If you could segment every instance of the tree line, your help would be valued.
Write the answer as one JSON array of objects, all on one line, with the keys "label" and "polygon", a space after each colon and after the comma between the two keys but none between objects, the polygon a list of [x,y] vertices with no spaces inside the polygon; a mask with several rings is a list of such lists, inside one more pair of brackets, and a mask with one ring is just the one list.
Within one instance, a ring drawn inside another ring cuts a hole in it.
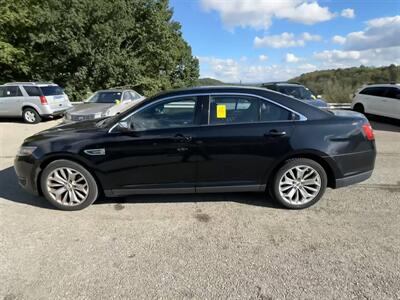
[{"label": "tree line", "polygon": [[340,69],[316,71],[304,74],[290,80],[293,82],[298,82],[310,88],[315,94],[320,94],[322,97],[330,102],[351,102],[353,95],[358,89],[367,84],[392,83],[400,81],[400,66],[393,65],[375,68],[373,67],[366,67],[364,66]]},{"label": "tree line", "polygon": [[81,100],[94,90],[128,85],[144,95],[149,96],[162,90],[196,85],[199,75],[199,62],[192,54],[191,48],[182,36],[181,25],[172,19],[173,12],[167,0],[0,0],[0,83],[11,81],[52,81],[63,87],[72,100]]}]

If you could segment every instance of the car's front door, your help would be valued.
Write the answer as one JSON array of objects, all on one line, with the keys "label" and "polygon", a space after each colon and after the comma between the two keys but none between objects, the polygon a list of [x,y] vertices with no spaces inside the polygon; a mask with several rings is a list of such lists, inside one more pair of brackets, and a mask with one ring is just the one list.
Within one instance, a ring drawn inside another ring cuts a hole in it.
[{"label": "car's front door", "polygon": [[180,97],[178,98],[158,101],[141,109],[139,109],[123,121],[133,125],[133,131],[118,130],[118,126],[110,132],[105,144],[100,147],[105,149],[107,159],[98,164],[101,179],[107,194],[116,195],[146,193],[165,193],[194,192],[196,177],[196,158],[194,154],[193,141],[197,135],[198,127],[196,118],[199,100],[195,97]]},{"label": "car's front door", "polygon": [[387,93],[385,98],[384,99],[384,106],[383,108],[386,116],[394,118],[400,119],[400,88],[394,87],[388,87]]},{"label": "car's front door", "polygon": [[211,96],[209,102],[209,113],[207,125],[201,127],[197,142],[199,149],[198,182],[196,188],[198,192],[239,191],[262,191],[265,187],[265,174],[275,161],[291,149],[290,141],[294,126],[293,122],[297,117],[294,113],[278,105],[259,98],[232,94],[230,95]]}]

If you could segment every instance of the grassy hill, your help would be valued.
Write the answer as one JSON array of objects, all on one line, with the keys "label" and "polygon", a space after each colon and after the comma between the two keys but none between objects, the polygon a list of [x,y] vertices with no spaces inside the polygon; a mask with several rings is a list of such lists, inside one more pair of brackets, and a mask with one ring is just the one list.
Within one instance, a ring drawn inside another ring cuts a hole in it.
[{"label": "grassy hill", "polygon": [[199,78],[197,82],[197,86],[210,86],[223,85],[226,84],[221,81],[211,78]]},{"label": "grassy hill", "polygon": [[304,74],[290,80],[288,81],[299,82],[312,90],[315,94],[319,94],[321,95],[330,102],[350,102],[353,94],[356,90],[366,84],[398,82],[400,81],[400,66],[390,65],[391,66],[377,68],[364,66],[340,69],[316,71]]}]

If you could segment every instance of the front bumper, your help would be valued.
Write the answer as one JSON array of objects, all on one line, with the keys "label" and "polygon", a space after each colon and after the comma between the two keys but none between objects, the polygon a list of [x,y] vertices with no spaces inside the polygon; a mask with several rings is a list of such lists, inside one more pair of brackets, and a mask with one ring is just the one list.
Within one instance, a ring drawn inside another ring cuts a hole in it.
[{"label": "front bumper", "polygon": [[38,175],[40,171],[40,168],[36,167],[36,163],[35,159],[31,156],[17,156],[14,160],[14,169],[16,173],[18,180],[19,185],[27,191],[32,194],[37,195],[39,194],[37,182]]}]

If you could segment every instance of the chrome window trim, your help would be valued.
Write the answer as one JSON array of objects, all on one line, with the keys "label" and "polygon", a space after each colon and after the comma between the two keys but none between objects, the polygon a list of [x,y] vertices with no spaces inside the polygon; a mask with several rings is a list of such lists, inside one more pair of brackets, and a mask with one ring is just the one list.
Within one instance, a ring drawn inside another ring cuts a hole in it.
[{"label": "chrome window trim", "polygon": [[[147,104],[123,118],[116,123],[109,129],[108,133],[112,133],[112,130],[117,126],[119,122],[124,121],[129,118],[136,113],[154,104],[172,99],[176,99],[188,97],[215,96],[229,96],[238,95],[258,98],[264,101],[270,102],[287,110],[299,116],[299,120],[287,120],[286,122],[296,122],[309,120],[305,116],[281,104],[267,98],[257,95],[245,93],[237,92],[224,92],[218,93],[198,93],[182,95],[176,95],[163,98],[153,102]],[[185,128],[205,126],[211,126],[232,125],[249,124],[270,123],[281,122],[285,122],[284,120],[273,121],[255,122],[241,123],[219,124],[210,124],[208,119],[208,124],[204,124],[200,125],[183,127],[172,127],[168,129],[179,128]],[[208,112],[209,114],[209,107]]]}]

